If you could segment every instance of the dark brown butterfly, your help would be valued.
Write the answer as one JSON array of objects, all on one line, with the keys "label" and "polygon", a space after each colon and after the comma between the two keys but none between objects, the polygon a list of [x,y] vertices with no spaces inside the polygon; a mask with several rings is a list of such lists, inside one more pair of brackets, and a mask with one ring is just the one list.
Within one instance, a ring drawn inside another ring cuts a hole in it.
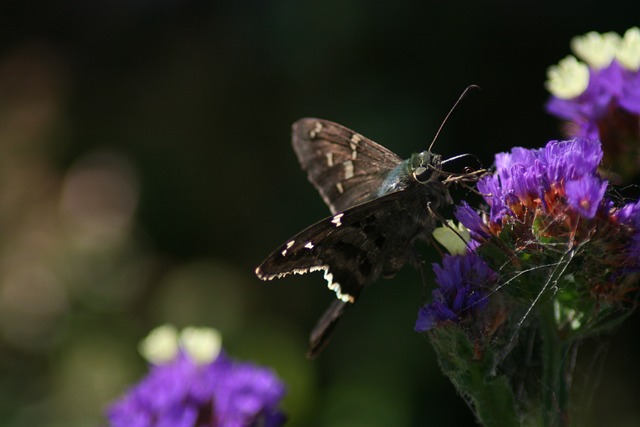
[{"label": "dark brown butterfly", "polygon": [[442,171],[443,162],[440,155],[425,151],[413,155],[404,161],[390,150],[347,128],[329,121],[306,117],[293,124],[293,146],[302,167],[329,207],[333,215],[303,230],[274,251],[256,270],[256,275],[264,281],[295,274],[322,271],[330,289],[335,292],[337,298],[319,320],[311,333],[308,357],[314,357],[323,349],[333,328],[347,306],[355,302],[363,288],[380,277],[392,277],[413,255],[413,243],[418,240],[429,241],[437,222],[437,211],[442,207],[453,203],[448,188],[451,182],[477,177],[477,172],[461,175]]}]

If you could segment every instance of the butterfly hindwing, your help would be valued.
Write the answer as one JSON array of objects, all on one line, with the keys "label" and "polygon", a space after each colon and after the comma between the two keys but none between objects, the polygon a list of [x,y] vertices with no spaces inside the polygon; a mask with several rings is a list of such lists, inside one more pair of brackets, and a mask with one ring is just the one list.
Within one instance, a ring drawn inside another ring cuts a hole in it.
[{"label": "butterfly hindwing", "polygon": [[[338,299],[347,302],[355,302],[362,288],[375,277],[375,272],[370,267],[382,249],[375,244],[375,239],[371,240],[360,226],[362,220],[376,214],[375,210],[371,206],[363,205],[325,219],[309,227],[292,238],[271,254],[255,271],[259,278],[266,280],[283,277],[290,274],[303,274],[316,271],[322,271],[328,287],[335,292]],[[377,232],[373,227],[369,232]]]},{"label": "butterfly hindwing", "polygon": [[402,162],[401,158],[386,148],[355,132],[341,125],[325,120],[313,118],[303,118],[292,125],[292,144],[301,166],[307,173],[309,181],[315,186],[332,213],[340,212],[346,209],[377,197],[377,191],[389,172]]},{"label": "butterfly hindwing", "polygon": [[425,229],[429,234],[435,224],[435,219],[428,215],[424,215],[426,201],[422,198],[400,191],[351,208],[327,218],[309,227],[292,238],[271,254],[256,270],[258,277],[264,280],[270,280],[292,274],[303,274],[315,271],[323,271],[328,285],[340,300],[347,302],[355,302],[362,288],[382,275],[391,276],[403,266],[411,252],[413,241],[424,234]]}]

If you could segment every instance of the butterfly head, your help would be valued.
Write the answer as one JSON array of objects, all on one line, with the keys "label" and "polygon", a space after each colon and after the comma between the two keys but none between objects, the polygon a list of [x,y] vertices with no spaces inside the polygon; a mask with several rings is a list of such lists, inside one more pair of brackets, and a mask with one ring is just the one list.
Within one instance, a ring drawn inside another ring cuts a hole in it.
[{"label": "butterfly head", "polygon": [[420,183],[426,183],[436,179],[439,174],[441,163],[441,156],[428,151],[425,151],[413,154],[409,160],[409,164],[408,165],[410,174],[414,180]]}]

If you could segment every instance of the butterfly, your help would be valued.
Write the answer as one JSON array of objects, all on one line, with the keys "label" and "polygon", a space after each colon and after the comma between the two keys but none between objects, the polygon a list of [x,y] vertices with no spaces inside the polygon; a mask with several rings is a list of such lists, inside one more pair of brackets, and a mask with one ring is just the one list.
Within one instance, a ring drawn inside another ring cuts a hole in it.
[{"label": "butterfly", "polygon": [[413,245],[417,241],[430,241],[438,220],[438,210],[453,203],[449,190],[450,183],[476,177],[478,170],[461,175],[443,171],[443,157],[428,150],[413,154],[409,159],[404,160],[391,151],[358,133],[336,123],[316,118],[303,118],[292,125],[292,144],[301,166],[328,206],[333,215],[312,225],[294,236],[273,252],[254,272],[261,280],[272,280],[292,274],[303,274],[316,271],[323,272],[327,284],[337,297],[319,320],[311,333],[307,357],[314,358],[324,348],[333,329],[347,307],[356,302],[363,288],[381,277],[391,278],[409,261],[416,258]]}]

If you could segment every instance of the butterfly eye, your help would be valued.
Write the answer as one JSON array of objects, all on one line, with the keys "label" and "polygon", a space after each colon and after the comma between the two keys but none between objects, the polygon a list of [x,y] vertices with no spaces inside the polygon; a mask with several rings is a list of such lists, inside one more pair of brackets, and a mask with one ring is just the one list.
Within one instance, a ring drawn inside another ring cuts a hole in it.
[{"label": "butterfly eye", "polygon": [[414,176],[417,181],[422,183],[427,182],[430,178],[432,174],[432,170],[430,168],[422,167],[423,166],[416,168],[414,172]]}]

